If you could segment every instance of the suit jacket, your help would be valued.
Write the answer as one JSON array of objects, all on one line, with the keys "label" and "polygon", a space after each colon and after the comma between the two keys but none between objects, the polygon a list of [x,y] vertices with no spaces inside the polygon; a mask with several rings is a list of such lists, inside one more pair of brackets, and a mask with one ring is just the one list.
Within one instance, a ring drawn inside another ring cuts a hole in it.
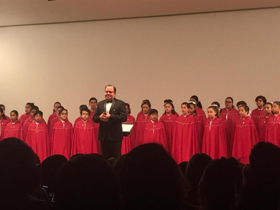
[{"label": "suit jacket", "polygon": [[125,104],[124,102],[115,98],[116,99],[113,99],[111,108],[109,112],[110,116],[109,120],[106,122],[101,121],[99,117],[103,112],[106,112],[106,100],[101,101],[98,103],[96,111],[93,117],[93,121],[97,123],[100,123],[98,139],[102,141],[104,139],[112,141],[121,141],[123,138],[122,126],[122,122],[125,122],[127,119]]}]

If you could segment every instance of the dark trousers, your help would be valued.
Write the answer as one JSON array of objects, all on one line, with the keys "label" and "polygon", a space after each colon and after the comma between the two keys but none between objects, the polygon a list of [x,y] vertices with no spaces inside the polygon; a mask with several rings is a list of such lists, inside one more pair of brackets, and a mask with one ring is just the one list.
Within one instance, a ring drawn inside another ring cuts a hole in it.
[{"label": "dark trousers", "polygon": [[118,159],[121,155],[121,151],[122,141],[112,141],[104,139],[105,140],[100,141],[101,145],[101,147],[102,153],[105,159],[107,160],[113,157],[114,158]]}]

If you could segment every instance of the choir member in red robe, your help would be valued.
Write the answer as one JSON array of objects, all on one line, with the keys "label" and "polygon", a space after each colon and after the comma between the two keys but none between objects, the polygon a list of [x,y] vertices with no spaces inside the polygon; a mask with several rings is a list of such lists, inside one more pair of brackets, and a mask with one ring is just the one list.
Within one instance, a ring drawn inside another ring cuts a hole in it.
[{"label": "choir member in red robe", "polygon": [[23,126],[25,121],[30,117],[31,108],[36,105],[33,104],[35,103],[32,103],[28,102],[25,106],[25,114],[22,114],[19,119],[19,121],[22,125]]},{"label": "choir member in red robe", "polygon": [[151,109],[149,112],[150,119],[151,119],[145,126],[144,134],[144,138],[142,142],[142,144],[149,143],[157,143],[163,146],[166,150],[168,149],[166,139],[165,129],[163,123],[160,121],[158,121],[158,111],[155,109]]},{"label": "choir member in red robe", "polygon": [[191,101],[195,102],[196,106],[196,113],[200,119],[201,123],[202,121],[203,128],[205,127],[206,119],[206,115],[204,111],[203,110],[202,105],[200,101],[196,95],[194,95],[190,97],[190,101]]},{"label": "choir member in red robe", "polygon": [[224,126],[222,122],[219,117],[219,113],[220,113],[217,106],[215,105],[210,105],[207,110],[208,114],[208,117],[204,131],[203,141],[202,148],[202,153],[204,153],[208,155],[213,159],[218,159],[222,157],[227,157],[227,144]]},{"label": "choir member in red robe", "polygon": [[151,104],[149,100],[143,100],[141,105],[142,111],[138,113],[136,120],[136,121],[133,127],[130,135],[131,141],[130,140],[131,145],[131,149],[132,149],[138,146],[143,141],[144,137],[144,132],[146,123],[150,121],[149,111],[151,107]]},{"label": "choir member in red robe", "polygon": [[[83,110],[88,109],[87,105],[83,105],[85,104],[79,106],[79,111],[81,114],[81,110]],[[80,116],[77,118],[76,119],[74,123],[74,128],[75,126],[75,124],[80,121],[82,120],[82,116]],[[88,119],[91,120],[93,119]]]},{"label": "choir member in red robe", "polygon": [[39,108],[37,106],[33,106],[32,108],[31,106],[30,113],[30,117],[27,118],[22,125],[23,135],[23,141],[26,142],[26,138],[29,126],[34,120],[33,114],[37,111],[39,111]]},{"label": "choir member in red robe", "polygon": [[270,115],[267,122],[266,138],[266,142],[270,142],[274,144],[279,147],[280,147],[280,101],[275,101],[274,103],[273,101],[272,110],[273,114]]},{"label": "choir member in red robe", "polygon": [[174,128],[175,121],[178,116],[178,115],[175,111],[175,109],[172,100],[168,101],[165,101],[164,105],[165,111],[165,113],[161,116],[160,120],[163,124],[165,129],[167,146],[167,150],[170,154],[171,153],[172,139],[173,132]]},{"label": "choir member in red robe", "polygon": [[56,112],[58,107],[62,105],[61,104],[60,102],[55,102],[53,106],[53,114],[52,114],[49,116],[47,124],[48,124],[48,129],[49,127],[49,126],[53,118],[54,119],[56,116],[57,118]]},{"label": "choir member in red robe", "polygon": [[95,97],[91,97],[89,100],[90,114],[90,118],[93,122],[94,126],[95,138],[95,144],[97,148],[97,153],[102,155],[101,146],[99,139],[98,141],[99,129],[100,123],[96,123],[93,121],[93,117],[97,108],[97,105],[98,101]]},{"label": "choir member in red robe", "polygon": [[0,141],[4,138],[5,134],[5,130],[6,126],[10,121],[11,120],[7,118],[4,113],[3,109],[0,107]]},{"label": "choir member in red robe", "polygon": [[195,122],[197,134],[199,145],[199,151],[201,151],[202,145],[203,136],[204,132],[205,123],[201,117],[201,115],[199,116],[196,111],[197,107],[195,102],[191,101],[190,100],[189,105],[190,103],[189,114],[193,116]]},{"label": "choir member in red robe", "polygon": [[222,109],[221,114],[221,119],[224,125],[226,133],[228,152],[228,156],[231,156],[235,131],[235,127],[236,123],[240,117],[238,111],[234,108],[233,99],[234,98],[228,97],[225,100],[225,108]]},{"label": "choir member in red robe", "polygon": [[266,131],[267,123],[268,119],[271,114],[272,108],[272,103],[270,102],[266,102],[264,106],[265,116],[260,117],[259,120],[258,128],[257,131],[258,129],[259,141],[261,142],[265,142]]},{"label": "choir member in red robe", "polygon": [[14,110],[10,112],[10,118],[11,122],[9,122],[6,126],[4,136],[4,138],[14,137],[19,139],[23,140],[23,135],[22,126],[20,122],[18,120],[18,112],[15,110]]},{"label": "choir member in red robe", "polygon": [[26,138],[26,142],[33,150],[38,156],[41,162],[45,160],[50,154],[50,146],[48,136],[47,124],[42,121],[43,113],[39,110],[34,112],[33,117],[34,115],[34,121],[29,125],[27,134]]},{"label": "choir member in red robe", "polygon": [[199,152],[199,144],[197,136],[196,126],[192,115],[188,114],[188,110],[190,106],[187,102],[183,102],[181,106],[182,111],[182,115],[178,117],[177,118],[175,122],[172,145],[171,152],[172,157],[173,157],[178,164],[185,161],[188,161],[192,155]]},{"label": "choir member in red robe", "polygon": [[[123,136],[122,146],[121,149],[121,153],[122,155],[127,153],[130,152],[131,148],[130,140],[130,136]],[[135,122],[135,118],[130,114],[131,112],[130,106],[127,102],[125,105],[126,106],[127,118],[126,122],[123,122],[123,124],[134,124]]]},{"label": "choir member in red robe", "polygon": [[50,123],[49,125],[48,123],[48,130],[49,138],[51,146],[52,147],[53,130],[55,124],[59,121],[60,121],[59,116],[59,111],[65,108],[62,106],[58,106],[56,110],[56,116],[52,118],[51,122]]},{"label": "choir member in red robe", "polygon": [[11,121],[10,118],[11,117],[6,116],[5,113],[5,105],[1,104],[0,105],[0,109],[1,107],[7,120]]},{"label": "choir member in red robe", "polygon": [[51,146],[52,146],[51,150],[51,154],[54,155],[58,154],[63,155],[68,159],[70,158],[72,141],[73,129],[72,125],[67,119],[68,115],[68,111],[64,108],[59,110],[59,121],[54,124],[53,131],[52,143]]},{"label": "choir member in red robe", "polygon": [[254,122],[257,129],[258,132],[259,118],[260,120],[260,118],[265,116],[266,115],[264,109],[264,105],[267,101],[265,97],[263,96],[257,96],[255,100],[257,107],[257,108],[252,111],[251,116],[251,117]]},{"label": "choir member in red robe", "polygon": [[95,144],[95,137],[93,121],[89,119],[90,115],[90,111],[87,107],[85,107],[80,110],[81,115],[81,120],[77,121],[74,127],[74,134],[72,144],[72,155],[79,154],[86,154],[97,153],[97,149]]},{"label": "choir member in red robe", "polygon": [[248,115],[249,111],[249,107],[246,105],[240,105],[238,109],[240,115],[240,119],[237,121],[236,126],[232,155],[235,159],[240,159],[240,162],[244,164],[248,164],[249,162],[249,158],[250,152],[252,148],[258,141],[258,134],[254,123],[250,116]]}]

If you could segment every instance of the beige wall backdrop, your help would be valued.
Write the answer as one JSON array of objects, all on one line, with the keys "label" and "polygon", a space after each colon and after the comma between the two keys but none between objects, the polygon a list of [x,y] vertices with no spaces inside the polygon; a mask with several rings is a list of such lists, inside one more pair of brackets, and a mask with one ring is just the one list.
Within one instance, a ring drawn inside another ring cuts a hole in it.
[{"label": "beige wall backdrop", "polygon": [[172,98],[180,114],[180,104],[194,94],[198,95],[205,109],[212,101],[217,100],[224,106],[224,98],[231,95],[236,101],[241,100],[247,101],[251,109],[255,107],[254,98],[260,94],[265,95],[269,101],[280,100],[279,92],[280,66],[280,9],[257,10],[164,17],[62,24],[25,26],[0,28],[0,87],[1,93],[0,102],[6,105],[7,112],[16,109],[22,114],[26,102],[35,102],[44,113],[45,119],[51,114],[53,103],[60,100],[69,111],[69,118],[72,123],[79,114],[78,110],[79,104],[87,104],[90,97],[94,96],[102,101],[104,97],[104,86],[109,83],[117,86],[117,97],[131,104],[133,116],[140,112],[140,104],[143,99],[150,99],[153,108],[159,109],[160,115],[163,111],[163,99]]}]

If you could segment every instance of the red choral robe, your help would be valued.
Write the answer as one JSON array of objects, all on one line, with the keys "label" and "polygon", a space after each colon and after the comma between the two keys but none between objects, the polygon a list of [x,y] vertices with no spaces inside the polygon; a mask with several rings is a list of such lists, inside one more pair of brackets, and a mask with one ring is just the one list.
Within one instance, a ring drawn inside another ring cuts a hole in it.
[{"label": "red choral robe", "polygon": [[[26,119],[24,123],[22,128],[23,130],[23,141],[26,142],[26,138],[29,126],[34,120],[33,117],[28,117],[30,118]],[[46,124],[45,120],[42,118],[41,123],[42,123]]]},{"label": "red choral robe", "polygon": [[207,120],[206,115],[203,109],[202,109],[198,107],[196,107],[196,112],[199,117],[201,120],[203,126],[203,130],[204,129],[206,121]]},{"label": "red choral robe", "polygon": [[146,123],[150,121],[150,116],[148,115],[144,115],[143,111],[142,113],[141,111],[137,116],[136,121],[132,129],[130,137],[131,139],[130,144],[131,142],[131,149],[132,149],[140,145],[144,138],[144,132]]},{"label": "red choral robe", "polygon": [[102,155],[101,145],[99,139],[98,141],[99,129],[100,123],[96,123],[93,121],[93,117],[95,113],[95,112],[90,110],[90,118],[92,121],[94,125],[95,139],[95,144],[97,149],[97,153]]},{"label": "red choral robe", "polygon": [[268,119],[267,123],[266,132],[266,136],[265,140],[266,142],[270,142],[280,147],[280,114],[277,115],[271,114]]},{"label": "red choral robe", "polygon": [[4,119],[3,117],[0,121],[0,142],[3,138],[4,139],[5,134],[5,130],[6,126],[10,121],[10,119],[8,118]]},{"label": "red choral robe", "polygon": [[222,121],[224,125],[226,134],[227,144],[228,150],[227,148],[228,156],[230,156],[232,155],[233,140],[234,140],[235,130],[236,123],[240,117],[239,113],[236,109],[232,108],[231,109],[223,108],[220,116],[221,116],[220,118]]},{"label": "red choral robe", "polygon": [[56,113],[54,113],[50,115],[48,119],[48,124],[47,122],[48,125],[48,129],[50,125],[53,118],[54,119],[56,117]]},{"label": "red choral robe", "polygon": [[192,155],[199,152],[199,144],[197,138],[197,133],[195,124],[194,119],[192,115],[188,115],[186,116],[182,115],[176,118],[174,129],[172,146],[171,150],[171,154],[175,160],[178,164],[184,161],[188,161]]},{"label": "red choral robe", "polygon": [[141,142],[142,144],[149,143],[157,143],[161,145],[167,150],[167,146],[165,130],[163,123],[160,121],[156,120],[155,122],[151,121],[147,122],[147,123],[145,126],[144,134],[144,138],[142,142]]},{"label": "red choral robe", "polygon": [[22,127],[23,131],[23,141],[26,142],[26,138],[29,126],[34,120],[32,117],[27,118],[24,122]]},{"label": "red choral robe", "polygon": [[26,114],[22,114],[19,119],[19,121],[23,126],[24,124],[24,122],[31,116],[29,115],[25,113]]},{"label": "red choral robe", "polygon": [[251,117],[254,122],[257,129],[258,132],[258,126],[260,118],[265,116],[266,115],[264,110],[263,109],[259,109],[257,108],[253,110],[251,114]]},{"label": "red choral robe", "polygon": [[4,137],[5,138],[13,137],[23,140],[23,135],[22,126],[20,122],[16,121],[15,123],[11,122],[9,122],[6,126],[5,130]]},{"label": "red choral robe", "polygon": [[207,119],[206,124],[204,131],[203,141],[202,148],[202,153],[204,153],[208,155],[213,159],[218,159],[222,157],[227,157],[227,144],[225,130],[222,120],[216,117],[212,119]]},{"label": "red choral robe", "polygon": [[248,164],[249,162],[249,158],[250,152],[252,148],[258,141],[258,134],[254,123],[250,116],[246,116],[245,119],[241,118],[237,121],[234,139],[233,149],[232,153],[232,157],[237,158],[235,159],[240,159],[240,162],[244,164]]},{"label": "red choral robe", "polygon": [[165,113],[161,116],[160,121],[163,123],[165,130],[166,135],[167,149],[168,152],[171,153],[172,139],[173,132],[174,128],[174,124],[177,117],[178,117],[178,113],[176,116],[176,114],[172,114],[168,115]]},{"label": "red choral robe", "polygon": [[81,118],[80,121],[77,121],[74,127],[74,133],[72,145],[72,155],[77,154],[86,154],[97,153],[97,149],[95,144],[95,138],[94,127],[93,122],[89,120],[85,121],[84,122]]},{"label": "red choral robe", "polygon": [[55,124],[59,121],[60,121],[58,117],[56,115],[51,121],[49,125],[48,126],[48,130],[49,138],[51,146],[52,148],[53,134],[53,129]]},{"label": "red choral robe", "polygon": [[26,142],[33,150],[38,156],[41,162],[47,158],[49,156],[50,152],[50,148],[48,136],[47,124],[42,121],[39,123],[38,123],[34,121],[29,125],[26,138]]},{"label": "red choral robe", "polygon": [[[130,140],[130,136],[124,136],[123,139],[122,143],[121,152],[122,155],[127,153],[130,152],[131,148]],[[122,124],[133,124],[135,123],[135,119],[132,115],[128,114],[127,115],[127,121]]]},{"label": "red choral robe", "polygon": [[203,136],[204,134],[205,122],[203,122],[202,115],[199,116],[197,113],[195,113],[192,115],[194,118],[194,119],[196,127],[197,135],[199,146],[199,151],[201,151],[202,145]]},{"label": "red choral robe", "polygon": [[68,121],[63,122],[60,120],[57,122],[56,122],[53,128],[52,146],[51,153],[53,155],[58,154],[63,155],[68,159],[70,158],[71,152],[72,138],[73,134],[73,130],[72,123],[71,123]]},{"label": "red choral robe", "polygon": [[263,116],[259,118],[257,132],[258,130],[259,141],[261,142],[265,142],[266,133],[267,123],[268,119],[271,114],[268,116]]}]

